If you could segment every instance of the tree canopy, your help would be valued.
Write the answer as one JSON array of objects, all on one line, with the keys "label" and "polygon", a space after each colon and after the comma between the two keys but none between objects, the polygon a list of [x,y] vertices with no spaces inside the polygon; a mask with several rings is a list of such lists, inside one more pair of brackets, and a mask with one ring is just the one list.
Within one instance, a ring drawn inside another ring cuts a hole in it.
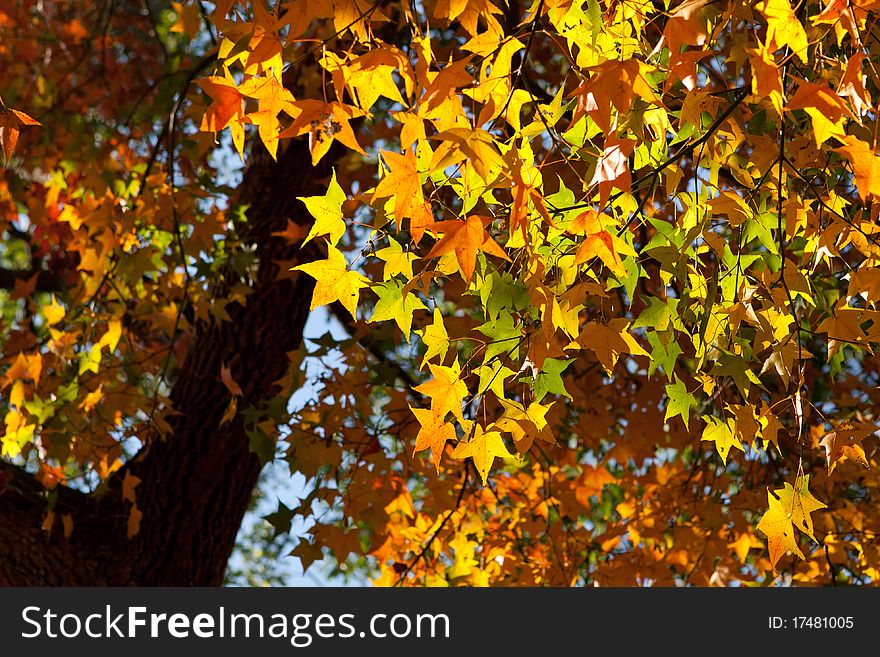
[{"label": "tree canopy", "polygon": [[[671,0],[398,0],[23,1],[0,10],[0,143],[4,166],[0,183],[3,458],[0,468],[0,583],[218,584],[263,463],[284,462],[310,482],[306,497],[267,516],[275,531],[285,535],[296,517],[310,524],[292,552],[306,567],[323,556],[382,585],[873,585],[880,577],[877,417],[880,359],[880,173],[877,144],[880,48],[878,0]],[[320,308],[350,336],[302,338],[307,314]]]}]

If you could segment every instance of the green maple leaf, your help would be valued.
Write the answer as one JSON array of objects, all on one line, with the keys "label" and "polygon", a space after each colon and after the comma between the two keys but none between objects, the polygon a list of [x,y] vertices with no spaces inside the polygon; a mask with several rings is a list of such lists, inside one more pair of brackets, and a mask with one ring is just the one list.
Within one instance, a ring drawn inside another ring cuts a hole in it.
[{"label": "green maple leaf", "polygon": [[696,408],[698,403],[692,394],[687,389],[683,382],[675,376],[674,383],[670,384],[665,387],[666,393],[669,398],[664,417],[664,421],[668,421],[671,417],[680,416],[687,429],[691,409]]},{"label": "green maple leaf", "polygon": [[389,238],[389,246],[376,252],[376,256],[385,262],[383,274],[383,279],[387,281],[398,274],[402,274],[408,279],[413,278],[413,271],[412,266],[417,257],[414,253],[404,251],[398,242],[392,238]]},{"label": "green maple leaf", "polygon": [[652,348],[648,371],[649,376],[652,376],[658,366],[662,368],[668,379],[672,378],[677,357],[683,353],[681,348],[677,342],[673,340],[668,345],[664,346],[659,333],[651,331],[647,335],[647,339]]},{"label": "green maple leaf", "polygon": [[522,332],[520,328],[514,325],[513,317],[508,313],[501,313],[497,318],[489,321],[475,328],[490,339],[485,349],[484,362],[489,361],[497,355],[510,353],[510,358],[516,358],[518,342],[522,339]]},{"label": "green maple leaf", "polygon": [[648,327],[658,331],[664,331],[668,327],[670,319],[670,305],[663,300],[658,298],[651,298],[648,305],[642,312],[637,319],[632,325],[632,329]]},{"label": "green maple leaf", "polygon": [[502,364],[500,360],[495,360],[491,364],[479,366],[475,371],[479,378],[478,390],[477,394],[484,394],[487,390],[491,391],[500,399],[504,399],[504,381],[515,373],[513,370]]},{"label": "green maple leaf", "polygon": [[413,314],[416,310],[427,309],[415,294],[411,293],[403,294],[404,283],[396,280],[392,280],[385,283],[376,285],[370,289],[380,297],[369,320],[370,323],[393,319],[408,341],[411,330]]},{"label": "green maple leaf", "polygon": [[761,386],[760,380],[749,367],[748,362],[741,356],[725,353],[719,356],[710,373],[711,374],[721,374],[731,376],[743,397],[747,398],[751,383]]},{"label": "green maple leaf", "polygon": [[565,388],[561,375],[564,370],[571,364],[572,360],[564,360],[547,358],[544,362],[543,369],[536,375],[533,387],[533,392],[535,397],[535,401],[540,402],[547,393],[551,393],[564,396],[571,400],[572,397]]}]

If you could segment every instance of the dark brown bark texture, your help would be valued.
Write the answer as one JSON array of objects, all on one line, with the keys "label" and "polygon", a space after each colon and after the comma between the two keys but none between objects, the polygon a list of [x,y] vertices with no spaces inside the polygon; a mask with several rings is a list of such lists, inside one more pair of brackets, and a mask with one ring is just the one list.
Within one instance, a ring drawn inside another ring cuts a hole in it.
[{"label": "dark brown bark texture", "polygon": [[[250,206],[240,236],[245,245],[255,245],[260,268],[245,304],[226,306],[232,321],[199,324],[186,357],[175,377],[170,397],[177,414],[167,417],[173,433],[151,441],[112,478],[102,495],[88,495],[69,489],[59,490],[55,514],[70,513],[74,523],[73,535],[67,540],[58,526],[49,533],[40,529],[47,506],[42,486],[23,470],[0,462],[0,586],[82,585],[163,586],[220,586],[237,532],[259,476],[259,459],[252,453],[240,414],[232,421],[219,426],[231,395],[220,379],[221,366],[227,366],[244,393],[238,407],[257,406],[279,394],[273,383],[288,371],[288,353],[300,345],[314,281],[306,274],[281,272],[278,261],[292,261],[287,266],[325,257],[312,241],[303,249],[271,234],[284,229],[288,219],[307,226],[312,220],[296,197],[325,193],[333,152],[314,168],[305,141],[295,140],[279,153],[277,164],[262,147],[253,149],[237,200]],[[143,514],[139,532],[132,540],[125,537],[130,505],[120,495],[121,481],[127,471],[143,480],[136,490],[138,507]],[[219,299],[225,294],[222,284],[216,292]]]}]

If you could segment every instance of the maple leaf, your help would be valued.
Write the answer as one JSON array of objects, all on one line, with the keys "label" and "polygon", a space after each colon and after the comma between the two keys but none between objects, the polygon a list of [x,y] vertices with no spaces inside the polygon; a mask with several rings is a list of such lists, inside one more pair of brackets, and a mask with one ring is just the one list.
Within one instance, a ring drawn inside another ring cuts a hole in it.
[{"label": "maple leaf", "polygon": [[772,106],[778,115],[782,115],[783,109],[783,89],[780,71],[775,61],[772,50],[759,42],[758,48],[751,50],[749,58],[752,68],[752,92],[755,96],[768,98]]},{"label": "maple leaf", "polygon": [[49,327],[59,323],[64,317],[66,313],[65,309],[57,301],[53,293],[51,304],[43,307],[43,312],[46,318],[46,322]]},{"label": "maple leaf", "polygon": [[476,373],[479,379],[477,394],[484,394],[488,391],[493,392],[499,399],[503,399],[505,394],[504,387],[504,381],[516,373],[498,360],[494,360],[489,364],[485,364],[476,369]]},{"label": "maple leaf", "polygon": [[658,100],[647,77],[653,68],[639,59],[633,58],[623,61],[612,59],[592,67],[593,75],[578,86],[570,95],[579,98],[572,119],[573,125],[585,114],[590,115],[604,132],[611,133],[610,107],[612,103],[622,115],[632,107],[633,99],[637,96],[650,103]]},{"label": "maple leaf", "polygon": [[433,313],[433,319],[431,324],[418,332],[427,348],[421,362],[420,369],[423,369],[430,359],[439,356],[441,365],[448,351],[450,342],[445,326],[442,313],[438,307],[435,307]]},{"label": "maple leaf", "polygon": [[200,130],[217,133],[229,126],[232,135],[233,143],[240,156],[243,158],[244,136],[244,99],[235,82],[227,72],[226,77],[212,76],[197,80],[197,84],[210,96],[213,101],[204,114],[200,125]]},{"label": "maple leaf", "polygon": [[808,490],[810,475],[805,475],[796,479],[796,486],[785,483],[783,489],[776,489],[775,492],[783,509],[794,526],[811,538],[814,542],[818,543],[815,537],[811,513],[817,510],[828,508],[825,504],[816,500]]},{"label": "maple leaf", "polygon": [[4,151],[5,164],[8,165],[17,144],[21,128],[28,126],[41,126],[42,124],[25,113],[18,110],[6,108],[0,100],[0,147]]},{"label": "maple leaf", "polygon": [[486,231],[486,227],[494,220],[490,217],[472,216],[463,221],[443,221],[432,224],[429,228],[442,236],[425,257],[429,259],[454,251],[465,281],[470,282],[473,276],[477,255],[481,251],[508,261],[510,260],[504,251]]},{"label": "maple leaf", "polygon": [[399,228],[404,218],[413,218],[425,202],[415,154],[411,149],[407,149],[402,155],[387,151],[379,151],[382,157],[389,166],[373,193],[373,199],[388,197],[394,197],[394,215]]},{"label": "maple leaf", "polygon": [[355,317],[360,288],[369,287],[369,280],[358,272],[349,270],[345,258],[341,252],[333,246],[328,244],[328,258],[324,260],[308,263],[291,268],[291,271],[302,271],[316,280],[315,288],[312,297],[310,306],[311,310],[319,306],[329,304],[338,300],[354,319]]},{"label": "maple leaf", "polygon": [[796,16],[788,0],[763,0],[755,6],[767,18],[767,29],[766,42],[769,49],[777,50],[787,46],[800,58],[803,63],[807,63],[807,36],[803,26]]},{"label": "maple leaf", "polygon": [[844,139],[845,135],[843,124],[844,115],[855,118],[841,100],[828,86],[806,82],[801,82],[797,91],[788,102],[787,109],[791,111],[799,109],[803,109],[811,117],[816,144],[821,145],[830,138]]},{"label": "maple leaf", "polygon": [[496,458],[513,458],[514,455],[509,452],[502,439],[502,434],[498,431],[493,431],[491,426],[487,430],[477,423],[473,427],[474,434],[469,441],[459,443],[453,451],[452,457],[460,459],[470,457],[481,477],[483,485],[486,485],[488,474]]},{"label": "maple leaf", "polygon": [[405,55],[398,49],[387,45],[383,45],[356,58],[349,66],[349,84],[354,90],[360,107],[368,112],[374,105],[380,96],[406,106],[406,102],[401,95],[393,75],[396,69],[406,85],[407,95],[411,95],[413,88],[412,69]]},{"label": "maple leaf", "polygon": [[848,59],[845,72],[837,87],[837,94],[849,99],[855,114],[860,117],[865,115],[872,108],[870,96],[864,87],[865,77],[862,73],[862,63],[865,57],[861,52],[857,52]]},{"label": "maple leaf", "polygon": [[792,552],[803,560],[805,557],[797,545],[791,515],[782,502],[768,491],[768,504],[769,508],[762,517],[756,528],[767,537],[771,564],[775,573],[777,561],[787,552]]},{"label": "maple leaf", "polygon": [[383,273],[383,280],[387,281],[397,275],[400,274],[410,280],[413,276],[413,262],[418,258],[415,254],[409,251],[404,251],[399,243],[393,238],[389,238],[389,246],[377,251],[375,255],[385,262]]},{"label": "maple leaf", "polygon": [[876,199],[880,198],[880,160],[868,143],[852,135],[847,135],[841,138],[845,145],[834,150],[841,154],[849,160],[852,166],[855,184],[859,195],[863,200]]},{"label": "maple leaf", "polygon": [[726,461],[732,446],[744,452],[744,447],[735,433],[735,428],[734,421],[731,417],[725,420],[710,416],[703,416],[702,418],[707,424],[703,432],[701,440],[704,441],[714,442],[717,450],[722,459],[722,461],[726,466]]},{"label": "maple leaf", "polygon": [[606,230],[601,230],[588,235],[579,247],[575,255],[574,265],[578,265],[588,262],[597,256],[615,275],[625,276],[627,271],[623,264],[621,255],[636,255],[632,248],[614,234]]},{"label": "maple leaf", "polygon": [[346,195],[337,181],[334,168],[327,191],[324,195],[307,197],[296,197],[305,204],[306,208],[315,220],[304,241],[303,246],[314,237],[324,235],[329,236],[329,243],[334,247],[346,230],[342,206],[346,199]]},{"label": "maple leaf", "polygon": [[249,78],[238,87],[238,91],[241,95],[256,99],[258,103],[258,111],[247,114],[246,119],[249,123],[257,125],[261,139],[273,159],[277,159],[277,147],[281,127],[277,117],[282,111],[293,117],[298,116],[299,110],[294,104],[295,100],[292,94],[273,76]]},{"label": "maple leaf", "polygon": [[569,350],[575,345],[583,349],[590,349],[594,352],[608,375],[610,376],[619,356],[623,354],[630,354],[634,356],[650,356],[629,333],[629,321],[624,318],[616,318],[605,324],[590,321],[584,327],[575,341],[568,346]]},{"label": "maple leaf", "polygon": [[424,305],[414,293],[404,291],[404,283],[397,280],[391,280],[385,283],[373,285],[370,289],[379,297],[369,321],[370,323],[393,319],[407,340],[409,340],[414,312],[418,310],[426,309]]},{"label": "maple leaf", "polygon": [[875,430],[873,426],[857,424],[850,422],[845,422],[838,425],[835,429],[824,436],[818,445],[825,450],[828,473],[829,477],[833,472],[838,462],[849,459],[860,463],[867,468],[870,467],[861,443],[863,439],[873,434]]},{"label": "maple leaf", "polygon": [[629,191],[631,182],[631,176],[629,168],[628,159],[636,143],[634,140],[608,136],[605,141],[602,153],[597,163],[593,177],[589,183],[590,187],[598,185],[600,196],[600,206],[605,207],[611,191],[614,187],[625,192]]},{"label": "maple leaf", "polygon": [[468,393],[468,388],[465,382],[460,378],[461,369],[457,360],[449,367],[428,363],[433,379],[414,388],[415,391],[428,396],[431,400],[431,409],[444,416],[447,412],[451,412],[458,418],[460,422],[464,421],[462,403],[463,399]]},{"label": "maple leaf", "polygon": [[441,414],[435,409],[428,410],[410,407],[420,425],[419,431],[417,435],[413,454],[426,449],[431,449],[432,460],[439,474],[439,463],[440,463],[446,442],[456,440],[455,428],[451,423],[444,421],[445,413]]},{"label": "maple leaf", "polygon": [[309,134],[309,146],[312,157],[312,164],[315,165],[326,155],[334,141],[338,141],[350,149],[359,153],[364,153],[355,136],[350,121],[365,114],[362,109],[336,102],[326,103],[318,100],[308,99],[294,102],[298,115],[290,126],[285,129],[278,135],[279,139]]},{"label": "maple leaf", "polygon": [[430,166],[431,171],[441,170],[449,166],[465,160],[488,185],[504,167],[504,162],[495,145],[491,134],[481,129],[473,130],[466,128],[452,128],[435,135],[433,139],[439,141],[440,145],[435,151]]},{"label": "maple leaf", "polygon": [[697,408],[698,402],[694,397],[687,389],[683,382],[676,375],[673,383],[666,386],[666,393],[668,397],[668,401],[664,417],[664,421],[668,421],[672,417],[680,416],[687,428],[691,409]]},{"label": "maple leaf", "polygon": [[504,409],[503,415],[495,421],[494,426],[504,431],[511,433],[518,451],[522,454],[529,449],[536,438],[555,446],[556,441],[546,419],[546,415],[552,406],[554,402],[544,405],[537,402],[532,402],[526,407],[517,402],[499,398],[500,403]]}]

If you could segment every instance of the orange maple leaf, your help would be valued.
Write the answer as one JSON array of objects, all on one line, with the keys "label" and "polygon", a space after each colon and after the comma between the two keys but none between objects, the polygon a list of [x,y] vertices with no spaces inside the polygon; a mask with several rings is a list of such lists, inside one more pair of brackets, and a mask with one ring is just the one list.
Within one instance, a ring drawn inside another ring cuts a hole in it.
[{"label": "orange maple leaf", "polygon": [[19,136],[21,127],[28,126],[41,126],[42,124],[23,112],[13,109],[9,109],[2,105],[2,100],[0,100],[0,130],[0,145],[4,153],[6,163],[8,164],[16,146]]},{"label": "orange maple leaf", "polygon": [[337,102],[326,103],[318,100],[310,99],[295,102],[294,106],[299,110],[299,114],[291,125],[279,134],[279,138],[293,137],[308,133],[313,165],[317,164],[329,150],[332,142],[336,140],[358,153],[365,154],[358,143],[349,121],[365,114],[358,108]]},{"label": "orange maple leaf", "polygon": [[210,76],[197,81],[198,85],[210,96],[213,102],[206,111],[202,119],[200,130],[207,132],[219,132],[229,126],[236,151],[242,156],[244,143],[244,100],[234,80],[230,77]]},{"label": "orange maple leaf", "polygon": [[424,205],[424,198],[415,153],[408,148],[403,155],[387,151],[379,151],[388,166],[388,170],[374,190],[373,199],[387,197],[394,197],[394,214],[399,229],[403,219],[416,216],[420,206]]},{"label": "orange maple leaf", "polygon": [[458,262],[466,282],[470,282],[475,268],[477,253],[481,251],[509,261],[509,257],[491,236],[486,232],[485,227],[493,221],[491,217],[471,216],[464,221],[443,221],[435,223],[430,226],[433,231],[443,235],[430,251],[426,257],[431,258],[440,256],[454,250]]}]

